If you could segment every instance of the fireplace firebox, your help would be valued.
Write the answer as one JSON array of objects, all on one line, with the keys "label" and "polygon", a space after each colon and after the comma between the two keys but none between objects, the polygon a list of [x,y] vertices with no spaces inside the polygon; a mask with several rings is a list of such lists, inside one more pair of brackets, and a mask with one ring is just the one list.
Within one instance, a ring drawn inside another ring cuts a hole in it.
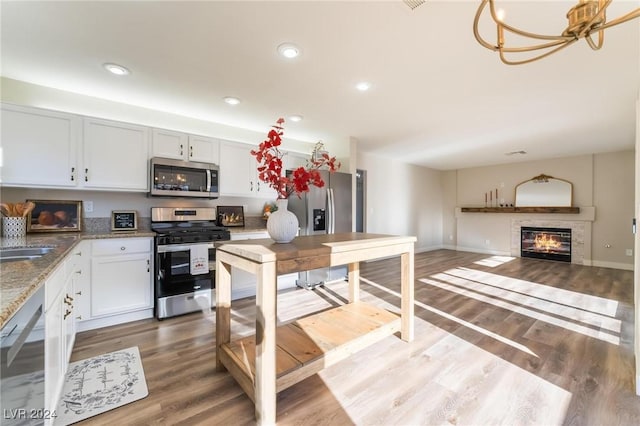
[{"label": "fireplace firebox", "polygon": [[565,228],[521,227],[521,257],[525,257],[543,259],[567,262],[571,262],[571,229]]}]

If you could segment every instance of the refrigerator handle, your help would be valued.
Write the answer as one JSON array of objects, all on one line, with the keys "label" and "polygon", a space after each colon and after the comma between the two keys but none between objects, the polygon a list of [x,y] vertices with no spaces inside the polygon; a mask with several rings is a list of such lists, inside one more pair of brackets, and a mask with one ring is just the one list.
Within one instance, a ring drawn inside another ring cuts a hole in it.
[{"label": "refrigerator handle", "polygon": [[329,226],[328,233],[330,234],[334,234],[335,232],[335,207],[333,189],[329,187],[328,192],[329,215]]}]

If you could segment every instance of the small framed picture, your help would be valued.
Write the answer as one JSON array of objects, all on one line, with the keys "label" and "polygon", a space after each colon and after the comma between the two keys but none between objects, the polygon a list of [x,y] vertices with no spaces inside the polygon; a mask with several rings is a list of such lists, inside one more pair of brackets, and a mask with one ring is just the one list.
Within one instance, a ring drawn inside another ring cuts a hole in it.
[{"label": "small framed picture", "polygon": [[227,227],[244,227],[244,211],[243,206],[217,206],[217,225]]},{"label": "small framed picture", "polygon": [[34,203],[35,207],[30,214],[27,221],[28,232],[79,232],[82,228],[82,201],[52,200],[26,200]]},{"label": "small framed picture", "polygon": [[115,210],[111,212],[111,231],[132,231],[137,230],[137,211],[131,210]]}]

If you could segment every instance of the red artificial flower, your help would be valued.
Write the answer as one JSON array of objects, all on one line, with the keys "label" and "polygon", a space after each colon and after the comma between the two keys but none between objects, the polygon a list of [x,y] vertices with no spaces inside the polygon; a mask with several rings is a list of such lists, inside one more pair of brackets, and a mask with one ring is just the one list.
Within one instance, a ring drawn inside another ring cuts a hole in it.
[{"label": "red artificial flower", "polygon": [[299,195],[310,190],[310,185],[323,188],[324,184],[319,171],[322,167],[334,172],[340,168],[340,164],[335,157],[330,157],[328,153],[322,150],[323,146],[321,142],[317,143],[306,166],[295,169],[290,177],[282,176],[283,166],[282,158],[285,154],[277,148],[281,145],[282,141],[284,118],[279,118],[268,133],[266,140],[260,143],[257,150],[252,150],[251,153],[259,164],[257,168],[259,179],[267,184],[278,193],[278,198],[286,199],[294,192]]}]

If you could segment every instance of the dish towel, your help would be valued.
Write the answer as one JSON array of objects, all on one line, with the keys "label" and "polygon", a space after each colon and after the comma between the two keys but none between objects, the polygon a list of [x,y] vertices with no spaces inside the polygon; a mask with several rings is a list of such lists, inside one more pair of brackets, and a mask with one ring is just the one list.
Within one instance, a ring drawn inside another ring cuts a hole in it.
[{"label": "dish towel", "polygon": [[208,244],[199,244],[191,246],[190,251],[190,271],[191,275],[205,274],[209,272],[209,267],[208,263],[209,259],[208,252]]}]

